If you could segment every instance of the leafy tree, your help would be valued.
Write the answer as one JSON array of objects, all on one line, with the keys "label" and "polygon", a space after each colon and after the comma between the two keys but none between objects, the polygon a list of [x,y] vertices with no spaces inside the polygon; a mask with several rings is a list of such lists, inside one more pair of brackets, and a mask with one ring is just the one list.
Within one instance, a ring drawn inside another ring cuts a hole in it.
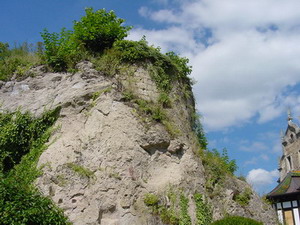
[{"label": "leafy tree", "polygon": [[64,71],[74,68],[77,62],[88,57],[88,53],[101,53],[106,49],[111,48],[114,42],[122,39],[127,36],[127,32],[132,28],[120,25],[125,21],[122,19],[118,18],[113,11],[107,13],[104,9],[98,10],[94,12],[92,8],[85,9],[86,15],[82,17],[80,21],[75,21],[73,27],[74,31],[63,28],[60,33],[50,33],[45,29],[41,34],[44,41],[45,50],[44,53],[44,59],[49,66],[55,71]]},{"label": "leafy tree", "polygon": [[111,48],[115,41],[124,39],[127,35],[127,32],[132,28],[128,26],[121,26],[124,20],[117,17],[113,11],[108,12],[107,13],[105,9],[101,9],[94,12],[92,8],[85,8],[86,15],[82,17],[80,21],[74,21],[74,32],[75,38],[83,43],[86,49],[94,53],[98,52],[102,52],[104,49]]},{"label": "leafy tree", "polygon": [[47,64],[53,69],[58,72],[61,71],[65,71],[69,68],[71,68],[81,59],[80,48],[80,43],[75,39],[72,31],[63,28],[60,33],[54,32],[50,34],[46,28],[41,34],[42,38],[43,38],[45,47],[44,58]]},{"label": "leafy tree", "polygon": [[234,159],[232,160],[229,159],[228,152],[226,148],[224,148],[222,152],[221,158],[226,169],[229,173],[234,174],[234,173],[237,169],[236,161]]}]

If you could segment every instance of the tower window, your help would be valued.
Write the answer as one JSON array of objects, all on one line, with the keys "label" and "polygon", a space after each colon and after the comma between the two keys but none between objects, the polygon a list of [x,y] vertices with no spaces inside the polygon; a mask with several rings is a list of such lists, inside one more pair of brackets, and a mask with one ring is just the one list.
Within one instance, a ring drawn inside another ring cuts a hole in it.
[{"label": "tower window", "polygon": [[288,156],[287,159],[287,169],[289,172],[292,168],[292,163],[291,156]]}]

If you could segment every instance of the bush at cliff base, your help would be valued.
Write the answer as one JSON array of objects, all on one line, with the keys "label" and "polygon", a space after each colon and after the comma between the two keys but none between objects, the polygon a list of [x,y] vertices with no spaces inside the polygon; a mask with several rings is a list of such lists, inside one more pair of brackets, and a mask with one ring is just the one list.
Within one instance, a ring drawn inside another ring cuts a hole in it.
[{"label": "bush at cliff base", "polygon": [[47,146],[48,141],[54,128],[52,127],[59,116],[60,107],[46,112],[36,119],[30,112],[23,113],[20,111],[14,112],[0,113],[0,225],[69,225],[68,219],[64,215],[62,210],[57,207],[50,199],[42,195],[35,186],[35,180],[42,173],[37,167],[39,157]]},{"label": "bush at cliff base", "polygon": [[255,221],[255,220],[243,217],[235,216],[229,216],[231,217],[227,217],[221,220],[216,221],[210,225],[263,225],[263,223],[261,222]]}]

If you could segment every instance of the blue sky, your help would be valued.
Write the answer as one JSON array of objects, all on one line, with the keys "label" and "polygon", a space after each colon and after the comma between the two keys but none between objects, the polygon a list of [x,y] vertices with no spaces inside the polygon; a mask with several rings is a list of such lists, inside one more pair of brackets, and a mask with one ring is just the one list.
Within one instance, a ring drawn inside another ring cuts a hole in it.
[{"label": "blue sky", "polygon": [[298,0],[180,0],[152,0],[146,1],[126,0],[29,0],[25,1],[15,0],[0,0],[1,5],[0,24],[0,42],[21,43],[25,41],[34,43],[41,40],[40,33],[45,27],[51,32],[58,32],[62,27],[71,28],[73,20],[79,20],[84,13],[84,7],[92,7],[96,9],[104,8],[115,11],[118,16],[126,20],[126,25],[135,26],[128,38],[134,40],[138,40],[145,34],[149,43],[161,47],[163,51],[173,50],[189,58],[193,69],[192,77],[198,82],[194,85],[194,92],[197,102],[197,108],[202,115],[202,119],[208,138],[210,148],[216,148],[220,150],[227,148],[231,158],[236,159],[239,167],[238,175],[244,175],[259,193],[266,193],[275,187],[278,176],[277,171],[277,159],[281,156],[280,133],[281,129],[285,130],[287,125],[286,116],[287,108],[291,108],[297,124],[297,117],[300,113],[300,63],[300,15],[299,10],[300,4]]}]

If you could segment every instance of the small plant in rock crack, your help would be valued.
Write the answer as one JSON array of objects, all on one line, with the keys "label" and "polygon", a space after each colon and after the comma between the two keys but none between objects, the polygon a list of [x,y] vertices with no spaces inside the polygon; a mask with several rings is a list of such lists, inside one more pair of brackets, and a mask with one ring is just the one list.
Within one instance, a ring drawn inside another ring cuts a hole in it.
[{"label": "small plant in rock crack", "polygon": [[73,163],[67,163],[67,167],[68,167],[81,176],[84,177],[92,178],[94,176],[94,172],[90,170],[89,169],[77,164]]}]

